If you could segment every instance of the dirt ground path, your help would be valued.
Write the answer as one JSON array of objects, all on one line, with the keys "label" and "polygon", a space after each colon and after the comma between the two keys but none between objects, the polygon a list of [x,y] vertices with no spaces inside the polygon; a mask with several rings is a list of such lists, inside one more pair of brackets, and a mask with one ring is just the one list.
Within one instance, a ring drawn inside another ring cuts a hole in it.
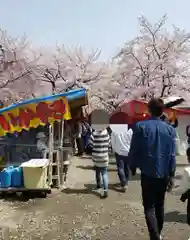
[{"label": "dirt ground path", "polygon": [[[104,200],[101,199],[91,191],[94,185],[94,173],[91,167],[91,160],[87,157],[80,158],[73,158],[73,162],[69,172],[69,190],[63,192],[55,191],[45,199],[35,199],[25,202],[0,200],[0,226],[4,235],[4,239],[14,239],[35,240],[39,239],[54,240],[58,239],[69,240],[122,240],[130,240],[135,239],[144,240],[148,239],[147,230],[145,224],[141,202],[140,192],[139,175],[131,179],[128,191],[124,194],[115,191],[113,185],[118,181],[116,169],[114,162],[110,164],[109,172],[110,184],[109,198]],[[164,231],[164,239],[175,240],[183,240],[188,239],[190,232],[186,223],[185,205],[179,201],[179,196],[168,194],[166,200],[166,209]],[[184,158],[179,158],[177,171],[180,174],[186,164]],[[3,234],[0,238],[3,239]]]}]

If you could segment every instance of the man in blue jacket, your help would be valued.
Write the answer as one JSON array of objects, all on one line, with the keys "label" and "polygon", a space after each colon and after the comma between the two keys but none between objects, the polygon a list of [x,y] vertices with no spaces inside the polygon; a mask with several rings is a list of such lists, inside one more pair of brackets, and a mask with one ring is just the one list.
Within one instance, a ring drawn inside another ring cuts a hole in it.
[{"label": "man in blue jacket", "polygon": [[133,175],[135,175],[137,167],[141,172],[141,178],[142,196],[145,216],[150,237],[150,240],[161,240],[161,232],[163,227],[164,215],[164,202],[166,190],[172,186],[172,180],[175,174],[176,162],[175,140],[176,136],[175,128],[163,121],[159,118],[162,116],[164,108],[163,101],[160,99],[151,99],[148,104],[148,108],[152,117],[148,120],[142,121],[137,123],[133,130],[133,135],[129,155],[130,167]]}]

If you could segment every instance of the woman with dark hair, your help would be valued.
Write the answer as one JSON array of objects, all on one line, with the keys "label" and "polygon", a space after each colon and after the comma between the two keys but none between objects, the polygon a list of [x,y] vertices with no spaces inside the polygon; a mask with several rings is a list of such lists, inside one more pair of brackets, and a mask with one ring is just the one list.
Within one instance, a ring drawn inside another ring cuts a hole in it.
[{"label": "woman with dark hair", "polygon": [[90,125],[86,119],[85,118],[82,122],[82,135],[84,146],[84,148],[85,152],[88,145],[89,139],[91,135],[92,131],[92,129]]},{"label": "woman with dark hair", "polygon": [[82,120],[78,120],[75,125],[76,135],[76,141],[78,152],[76,155],[77,156],[82,156],[84,152],[84,143],[82,135],[83,133],[83,125],[81,121]]},{"label": "woman with dark hair", "polygon": [[178,120],[179,119],[175,118],[174,122],[170,121],[171,126],[173,126],[175,128],[179,127],[178,126]]},{"label": "woman with dark hair", "polygon": [[160,119],[167,123],[170,124],[167,114],[163,112],[163,113],[160,118],[162,118]]},{"label": "woman with dark hair", "polygon": [[165,113],[163,113],[161,117],[160,116],[161,120],[162,120],[169,124],[175,128],[179,127],[178,126],[178,120],[176,116],[174,119],[174,121],[170,120],[172,119],[169,120],[167,114]]}]

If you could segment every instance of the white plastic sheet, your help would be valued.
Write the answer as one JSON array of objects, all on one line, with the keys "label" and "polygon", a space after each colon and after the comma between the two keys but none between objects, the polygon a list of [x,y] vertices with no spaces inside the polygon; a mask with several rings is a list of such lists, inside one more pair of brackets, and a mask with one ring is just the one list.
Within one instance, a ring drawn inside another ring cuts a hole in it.
[{"label": "white plastic sheet", "polygon": [[182,194],[183,193],[189,189],[190,189],[190,167],[186,167],[184,170],[181,180],[179,181],[179,185],[176,189],[175,187],[172,192],[178,195],[178,194]]},{"label": "white plastic sheet", "polygon": [[28,161],[21,164],[21,167],[35,167],[33,168],[40,167],[45,167],[49,165],[49,159],[32,159]]}]

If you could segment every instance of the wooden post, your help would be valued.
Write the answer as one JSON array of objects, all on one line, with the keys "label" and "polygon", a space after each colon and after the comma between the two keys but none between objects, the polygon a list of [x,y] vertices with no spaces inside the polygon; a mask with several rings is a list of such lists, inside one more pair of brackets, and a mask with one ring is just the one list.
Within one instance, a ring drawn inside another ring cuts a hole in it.
[{"label": "wooden post", "polygon": [[53,153],[54,145],[53,147],[54,142],[53,137],[54,139],[54,130],[52,125],[49,125],[49,171],[48,178],[49,186],[53,185],[52,184],[52,171],[53,157]]},{"label": "wooden post", "polygon": [[64,133],[64,119],[62,119],[61,122],[61,133],[60,146],[63,147],[63,143]]},{"label": "wooden post", "polygon": [[63,146],[64,130],[64,121],[63,116],[60,124],[61,126],[60,144],[60,155],[59,153],[60,161],[60,167],[59,165],[60,169],[60,185],[63,185],[63,155],[64,157],[63,150],[64,152]]}]

